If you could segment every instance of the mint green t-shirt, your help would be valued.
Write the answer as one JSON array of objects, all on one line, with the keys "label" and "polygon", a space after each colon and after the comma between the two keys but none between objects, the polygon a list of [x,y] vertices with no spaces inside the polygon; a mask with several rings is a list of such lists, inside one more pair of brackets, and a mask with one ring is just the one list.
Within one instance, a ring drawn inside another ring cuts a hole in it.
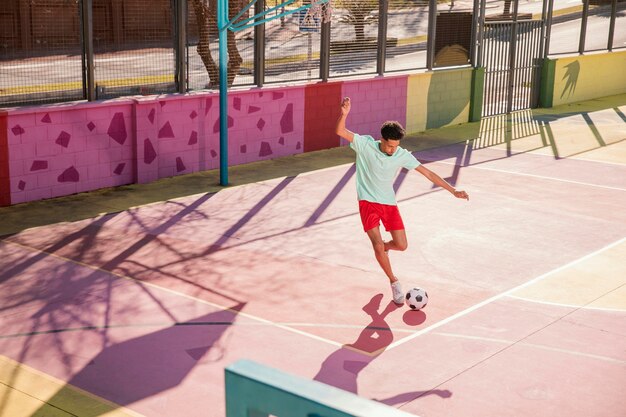
[{"label": "mint green t-shirt", "polygon": [[371,136],[354,134],[354,139],[349,146],[357,153],[356,166],[357,199],[388,205],[397,205],[393,184],[393,182],[400,168],[405,168],[411,170],[416,168],[421,164],[410,152],[398,146],[392,157],[381,151],[379,147],[380,141],[374,140]]}]

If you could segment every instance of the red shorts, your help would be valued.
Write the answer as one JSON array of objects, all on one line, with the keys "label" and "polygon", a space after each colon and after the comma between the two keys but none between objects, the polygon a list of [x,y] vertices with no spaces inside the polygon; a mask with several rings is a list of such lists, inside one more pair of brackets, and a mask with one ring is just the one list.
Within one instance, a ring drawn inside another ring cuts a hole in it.
[{"label": "red shorts", "polygon": [[379,226],[381,220],[386,231],[399,230],[404,230],[404,225],[397,206],[393,205],[388,205],[361,200],[359,200],[359,210],[364,230],[366,232],[371,229]]}]

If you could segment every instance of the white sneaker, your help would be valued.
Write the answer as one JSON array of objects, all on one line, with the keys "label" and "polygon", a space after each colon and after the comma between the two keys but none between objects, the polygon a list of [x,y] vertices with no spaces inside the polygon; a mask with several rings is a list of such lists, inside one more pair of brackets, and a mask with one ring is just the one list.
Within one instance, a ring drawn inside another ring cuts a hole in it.
[{"label": "white sneaker", "polygon": [[404,303],[405,293],[404,295],[400,281],[396,281],[392,283],[391,282],[392,295],[394,303],[401,305]]}]

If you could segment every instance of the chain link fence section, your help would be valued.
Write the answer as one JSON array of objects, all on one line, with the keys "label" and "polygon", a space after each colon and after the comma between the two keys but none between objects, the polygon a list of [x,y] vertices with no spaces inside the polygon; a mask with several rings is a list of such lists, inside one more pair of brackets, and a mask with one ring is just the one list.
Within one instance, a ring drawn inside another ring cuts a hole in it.
[{"label": "chain link fence section", "polygon": [[614,36],[612,44],[613,49],[622,49],[626,48],[626,1],[623,1],[617,4],[615,20],[614,29]]},{"label": "chain link fence section", "polygon": [[376,73],[377,67],[379,12],[379,0],[333,0],[333,16],[331,26],[330,57],[330,77],[341,77]]},{"label": "chain link fence section", "polygon": [[82,68],[82,45],[79,0],[1,0],[0,5],[0,106],[37,104],[84,99]]},{"label": "chain link fence section", "polygon": [[[321,22],[309,14],[309,10],[303,10],[265,23],[265,83],[271,83],[305,81],[319,80],[320,69]],[[276,9],[279,14],[302,6],[305,2],[297,1],[284,8]],[[281,4],[282,0],[266,0],[266,9],[271,9]]]},{"label": "chain link fence section", "polygon": [[142,0],[93,0],[93,30],[95,83],[97,100],[132,95],[143,95],[175,92],[175,90],[174,12],[171,0],[152,0],[149,4]]},{"label": "chain link fence section", "polygon": [[[218,89],[218,81],[219,41],[216,16],[217,8],[217,0],[188,0],[186,24],[187,44],[186,49],[188,90]],[[254,29],[250,29],[238,32],[228,31],[229,57],[233,59],[229,65],[229,77],[234,77],[231,85],[243,86],[254,84]],[[242,0],[229,0],[229,18],[233,17],[249,2]],[[239,20],[244,20],[254,15],[254,8],[250,8]]]},{"label": "chain link fence section", "polygon": [[409,0],[389,0],[387,30],[387,44],[385,60],[385,71],[400,71],[426,68],[427,64],[428,16],[428,0],[413,1]]}]

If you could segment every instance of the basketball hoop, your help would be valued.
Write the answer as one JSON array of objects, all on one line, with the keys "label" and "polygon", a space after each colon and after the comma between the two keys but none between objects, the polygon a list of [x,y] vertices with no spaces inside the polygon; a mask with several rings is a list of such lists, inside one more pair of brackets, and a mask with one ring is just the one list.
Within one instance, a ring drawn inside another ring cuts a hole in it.
[{"label": "basketball hoop", "polygon": [[229,19],[228,6],[228,0],[217,0],[217,23],[219,35],[219,101],[220,161],[220,185],[228,185],[228,105],[227,64],[226,60],[227,54],[227,42],[226,31],[237,32],[289,15],[303,11],[309,12],[311,19],[324,23],[330,23],[332,16],[332,9],[331,0],[309,0],[309,3],[293,9],[285,10],[286,6],[293,4],[297,0],[287,0],[276,6],[258,13],[251,17],[244,18],[244,16],[257,0],[252,0],[237,13],[233,18]]},{"label": "basketball hoop", "polygon": [[310,15],[314,18],[318,18],[322,23],[327,23],[331,22],[332,16],[332,7],[331,0],[326,1],[322,2],[317,1],[317,2],[314,1],[308,11]]}]

